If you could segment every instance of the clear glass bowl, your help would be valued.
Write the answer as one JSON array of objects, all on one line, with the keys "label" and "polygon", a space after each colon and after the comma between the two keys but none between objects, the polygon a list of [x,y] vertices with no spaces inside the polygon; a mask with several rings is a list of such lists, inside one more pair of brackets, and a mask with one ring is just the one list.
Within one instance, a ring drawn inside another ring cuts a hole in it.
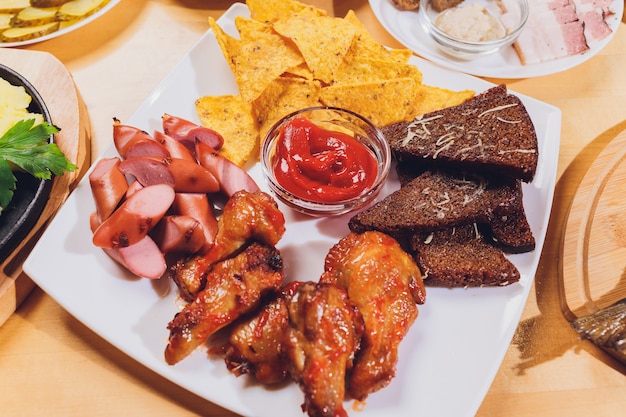
[{"label": "clear glass bowl", "polygon": [[[388,143],[379,129],[365,118],[351,111],[343,109],[330,107],[313,107],[300,110],[290,114],[278,121],[267,133],[262,144],[260,157],[265,178],[272,193],[281,201],[288,206],[302,213],[313,216],[334,216],[344,214],[362,207],[373,200],[377,196],[384,184],[389,172],[391,163],[391,151]],[[293,193],[280,184],[275,175],[274,168],[276,157],[276,146],[285,125],[297,117],[303,117],[313,122],[318,126],[326,130],[341,132],[353,137],[370,150],[377,163],[376,177],[371,186],[365,189],[357,196],[343,200],[328,202],[321,202],[304,198]]]},{"label": "clear glass bowl", "polygon": [[[422,0],[420,4],[419,19],[421,25],[443,52],[458,58],[469,59],[493,53],[513,44],[519,36],[525,25],[528,18],[529,10],[528,0],[466,0],[454,7],[439,11],[436,6],[436,2],[432,0]],[[492,39],[480,40],[486,31],[500,29],[502,34]],[[447,27],[438,21],[445,13],[449,19]],[[485,11],[490,15],[491,25],[486,23]],[[479,8],[481,13],[477,15]],[[453,12],[456,16],[452,17]]]}]

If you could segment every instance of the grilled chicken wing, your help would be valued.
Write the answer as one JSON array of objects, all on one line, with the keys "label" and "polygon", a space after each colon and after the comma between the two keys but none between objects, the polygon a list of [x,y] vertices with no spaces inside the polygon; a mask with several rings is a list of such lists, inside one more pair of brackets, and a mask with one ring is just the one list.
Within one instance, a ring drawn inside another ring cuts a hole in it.
[{"label": "grilled chicken wing", "polygon": [[283,351],[286,356],[291,377],[299,384],[304,394],[305,399],[302,409],[312,417],[348,417],[343,405],[345,393],[345,373],[351,366],[360,341],[363,323],[358,310],[349,302],[345,290],[333,284],[306,282],[298,286],[295,293],[288,303],[289,324],[284,334],[283,343]]},{"label": "grilled chicken wing", "polygon": [[285,219],[276,202],[270,195],[260,191],[252,193],[245,191],[239,191],[228,200],[218,221],[218,229],[214,244],[204,257],[208,264],[224,259],[238,250],[250,240],[256,240],[269,245],[276,245],[285,232]]},{"label": "grilled chicken wing", "polygon": [[354,399],[363,400],[370,394],[386,386],[395,375],[398,346],[418,314],[417,304],[423,304],[425,300],[425,289],[420,272],[413,259],[403,250],[395,239],[379,232],[366,232],[362,234],[350,233],[334,246],[327,255],[323,274],[319,282],[334,283],[346,289],[349,299],[359,310],[363,317],[365,328],[361,349],[356,358],[348,382],[348,392]]},{"label": "grilled chicken wing", "polygon": [[190,303],[206,283],[206,276],[213,264],[231,256],[249,241],[256,240],[271,245],[275,245],[285,232],[285,220],[276,203],[270,195],[259,191],[252,193],[245,191],[239,191],[228,200],[218,221],[218,227],[215,241],[207,253],[180,260],[173,265],[169,272],[170,276],[179,288],[182,298]]},{"label": "grilled chicken wing", "polygon": [[207,276],[205,288],[198,294],[194,301],[186,305],[183,310],[176,315],[168,325],[170,331],[169,342],[165,351],[165,361],[171,365],[183,359],[215,332],[234,321],[243,314],[256,308],[265,293],[280,288],[283,280],[283,268],[282,259],[277,249],[254,241],[237,255],[215,264]]},{"label": "grilled chicken wing", "polygon": [[287,284],[267,301],[258,312],[237,322],[231,330],[228,342],[225,348],[225,361],[228,369],[238,376],[245,374],[251,374],[260,382],[266,384],[276,384],[284,381],[288,377],[287,363],[281,354],[282,340],[283,334],[288,323],[288,317],[287,304],[295,291],[300,282],[293,282]]},{"label": "grilled chicken wing", "polygon": [[206,285],[206,278],[210,268],[201,256],[193,256],[180,259],[168,270],[168,275],[174,282],[179,290],[180,297],[187,302],[192,302],[198,294]]}]

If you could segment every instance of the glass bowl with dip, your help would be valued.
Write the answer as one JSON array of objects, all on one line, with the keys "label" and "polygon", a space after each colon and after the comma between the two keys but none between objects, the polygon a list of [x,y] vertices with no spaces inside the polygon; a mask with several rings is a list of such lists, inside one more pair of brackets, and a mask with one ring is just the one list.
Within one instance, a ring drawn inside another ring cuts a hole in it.
[{"label": "glass bowl with dip", "polygon": [[468,59],[493,53],[513,44],[520,34],[528,18],[529,10],[528,0],[424,0],[420,1],[419,18],[421,25],[443,52],[458,58]]},{"label": "glass bowl with dip", "polygon": [[334,216],[344,214],[362,207],[373,200],[377,196],[384,184],[390,170],[391,158],[390,148],[381,131],[364,117],[348,110],[331,107],[311,107],[294,112],[279,120],[268,132],[263,141],[260,158],[266,181],[272,193],[283,203],[299,212],[314,216]]}]

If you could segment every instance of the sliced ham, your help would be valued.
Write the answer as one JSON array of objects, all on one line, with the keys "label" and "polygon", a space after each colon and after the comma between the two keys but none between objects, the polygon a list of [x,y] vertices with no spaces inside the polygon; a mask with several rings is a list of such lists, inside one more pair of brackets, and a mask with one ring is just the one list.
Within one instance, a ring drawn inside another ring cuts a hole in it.
[{"label": "sliced ham", "polygon": [[528,21],[518,40],[514,43],[514,47],[523,65],[534,64],[583,53],[590,49],[590,43],[604,39],[611,34],[612,31],[605,19],[612,14],[610,10],[611,0],[530,0],[529,6],[530,10]]},{"label": "sliced ham", "polygon": [[523,65],[533,64],[552,60],[580,53],[589,49],[584,36],[582,23],[577,21],[559,24],[556,15],[550,12],[546,12],[537,17],[533,20],[532,25],[528,25],[520,35],[514,46],[521,60]]},{"label": "sliced ham", "polygon": [[596,9],[579,13],[579,15],[584,24],[586,38],[591,41],[598,41],[603,39],[610,35],[612,31],[605,20],[602,14]]}]

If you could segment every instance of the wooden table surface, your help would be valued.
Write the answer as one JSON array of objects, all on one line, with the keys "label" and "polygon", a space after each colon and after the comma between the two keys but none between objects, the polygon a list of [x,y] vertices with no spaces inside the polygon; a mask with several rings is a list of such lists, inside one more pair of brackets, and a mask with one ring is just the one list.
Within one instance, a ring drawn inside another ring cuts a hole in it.
[{"label": "wooden table surface", "polygon": [[[536,98],[562,109],[562,132],[557,185],[550,225],[536,279],[515,335],[497,375],[477,414],[482,417],[619,416],[626,410],[626,370],[589,343],[580,340],[562,315],[558,291],[558,263],[561,226],[576,187],[587,167],[604,145],[626,127],[626,28],[622,23],[610,44],[595,57],[580,66],[557,74],[529,79],[491,81],[507,83],[510,89]],[[145,368],[109,344],[75,319],[37,287],[0,329],[0,415],[5,416],[219,416],[235,415],[192,394]],[[225,0],[123,0],[107,14],[86,26],[64,36],[23,48],[50,52],[62,61],[73,75],[80,94],[87,105],[93,128],[92,157],[96,157],[109,144],[112,118],[127,119],[159,82],[208,28],[207,16],[219,17],[234,2]],[[325,1],[309,1],[341,17],[351,8],[380,42],[393,47],[401,47],[378,23],[366,0]]]}]

